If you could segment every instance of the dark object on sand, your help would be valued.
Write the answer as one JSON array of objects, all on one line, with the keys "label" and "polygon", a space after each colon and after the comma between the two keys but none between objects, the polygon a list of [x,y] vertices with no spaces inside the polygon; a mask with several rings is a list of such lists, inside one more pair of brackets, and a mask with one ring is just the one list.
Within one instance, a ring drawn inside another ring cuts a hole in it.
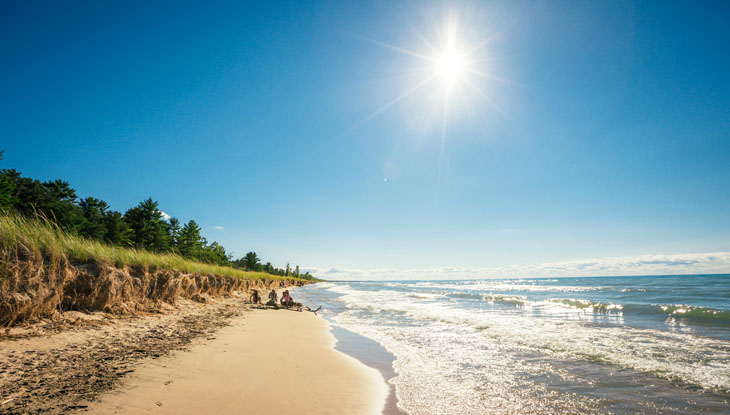
[{"label": "dark object on sand", "polygon": [[253,291],[250,297],[250,301],[252,304],[256,304],[260,303],[260,299],[259,294],[257,290],[253,290]]}]

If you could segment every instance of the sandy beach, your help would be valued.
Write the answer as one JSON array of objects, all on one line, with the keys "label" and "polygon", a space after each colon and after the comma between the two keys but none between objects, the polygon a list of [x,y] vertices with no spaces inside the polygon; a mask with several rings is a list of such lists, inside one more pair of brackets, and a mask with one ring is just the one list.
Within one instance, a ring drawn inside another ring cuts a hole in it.
[{"label": "sandy beach", "polygon": [[302,414],[378,414],[382,410],[387,393],[387,387],[379,372],[340,352],[334,350],[335,338],[329,332],[328,324],[321,318],[311,313],[283,310],[254,310],[234,320],[231,325],[216,333],[214,338],[194,343],[187,351],[176,352],[164,358],[149,360],[127,377],[120,388],[99,397],[99,402],[89,405],[89,412],[98,414],[147,413],[170,414],[232,414],[236,413],[267,414],[295,413]]},{"label": "sandy beach", "polygon": [[324,319],[310,312],[252,308],[240,295],[203,304],[183,300],[159,314],[120,318],[103,313],[90,314],[67,312],[61,321],[8,330],[0,340],[0,412],[9,414],[36,413],[56,414],[67,413],[135,414],[142,413],[177,414],[271,414],[278,413],[321,414],[381,414],[389,389],[380,372],[335,349],[336,341]]}]

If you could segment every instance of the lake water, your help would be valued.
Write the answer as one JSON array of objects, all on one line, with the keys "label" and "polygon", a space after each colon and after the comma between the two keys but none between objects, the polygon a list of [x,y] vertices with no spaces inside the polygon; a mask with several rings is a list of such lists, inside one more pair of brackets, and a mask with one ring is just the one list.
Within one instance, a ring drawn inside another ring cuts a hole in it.
[{"label": "lake water", "polygon": [[376,341],[392,356],[391,380],[401,408],[412,415],[423,414],[730,414],[730,275],[713,276],[675,276],[435,281],[325,282],[296,289],[297,301],[323,306],[325,315],[335,326]]}]

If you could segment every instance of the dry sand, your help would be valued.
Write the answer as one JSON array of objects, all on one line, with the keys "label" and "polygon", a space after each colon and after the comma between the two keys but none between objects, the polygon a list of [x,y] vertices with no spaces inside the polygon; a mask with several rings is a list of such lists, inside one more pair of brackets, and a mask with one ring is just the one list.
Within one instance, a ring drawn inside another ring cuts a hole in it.
[{"label": "dry sand", "polygon": [[233,319],[231,325],[220,330],[212,337],[194,341],[186,351],[178,351],[156,359],[148,359],[125,377],[120,387],[97,397],[98,401],[89,404],[88,411],[97,414],[278,414],[381,414],[388,392],[388,386],[379,372],[334,349],[335,341],[325,320],[311,313],[285,310],[253,310]]},{"label": "dry sand", "polygon": [[74,409],[83,408],[86,401],[92,400],[100,393],[113,389],[142,362],[167,355],[170,351],[183,349],[196,339],[209,338],[222,327],[247,311],[241,295],[201,304],[186,300],[178,301],[175,306],[164,306],[158,314],[130,316],[115,316],[100,312],[89,314],[68,311],[55,321],[42,321],[29,325],[2,330],[0,334],[0,414],[64,414]]}]

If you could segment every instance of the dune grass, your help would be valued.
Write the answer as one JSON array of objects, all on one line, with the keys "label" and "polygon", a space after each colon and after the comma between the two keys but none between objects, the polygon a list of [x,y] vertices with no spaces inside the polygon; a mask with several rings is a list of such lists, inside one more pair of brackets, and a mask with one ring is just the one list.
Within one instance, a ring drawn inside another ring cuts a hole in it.
[{"label": "dune grass", "polygon": [[27,218],[11,213],[0,214],[0,248],[5,252],[21,247],[29,251],[39,251],[56,259],[66,258],[69,262],[95,262],[112,264],[117,267],[132,266],[141,266],[180,271],[186,273],[225,276],[244,279],[253,279],[298,280],[297,278],[278,276],[263,272],[251,272],[224,266],[191,261],[173,253],[160,254],[138,249],[114,246],[99,241],[91,240],[67,233],[48,221]]}]

